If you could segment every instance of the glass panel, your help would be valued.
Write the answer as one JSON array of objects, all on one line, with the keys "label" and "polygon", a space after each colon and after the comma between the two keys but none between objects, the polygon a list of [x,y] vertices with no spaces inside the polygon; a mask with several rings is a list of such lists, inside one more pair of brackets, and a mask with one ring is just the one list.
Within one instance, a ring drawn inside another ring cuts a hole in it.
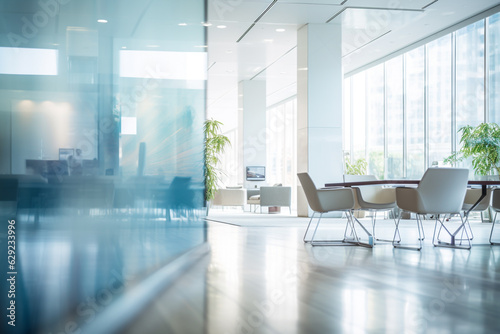
[{"label": "glass panel", "polygon": [[367,134],[367,138],[368,170],[368,174],[372,174],[380,179],[384,179],[384,138],[385,140],[384,128],[384,64],[381,64],[367,71],[367,78],[366,82],[367,92],[366,102],[367,118],[366,130]]},{"label": "glass panel", "polygon": [[[19,333],[39,333],[82,332],[82,326],[99,316],[144,279],[173,260],[205,243],[203,163],[206,69],[205,27],[199,23],[205,21],[205,0],[133,2],[129,1],[2,1],[0,15],[3,32],[0,36],[0,186],[2,193],[0,220],[14,219],[16,230],[16,265],[10,270],[16,273],[17,329]],[[9,301],[6,292],[0,299],[0,307],[5,310]],[[13,195],[4,206],[3,190],[8,188]],[[0,245],[7,245],[7,235],[5,230],[0,232]],[[178,22],[187,22],[188,26],[179,26]],[[129,57],[136,51],[141,57]]]},{"label": "glass panel", "polygon": [[500,53],[497,46],[500,45],[500,13],[491,16],[487,19],[488,25],[487,48],[487,55],[489,64],[488,73],[488,80],[489,86],[488,90],[489,106],[489,121],[500,124],[500,94],[497,93],[500,91]]},{"label": "glass panel", "polygon": [[366,158],[366,133],[365,129],[366,109],[366,71],[361,72],[352,77],[353,84],[352,85],[352,92],[353,96],[352,105],[353,119],[356,121],[352,123],[353,140],[352,144],[353,146],[353,158],[354,160]]},{"label": "glass panel", "polygon": [[344,79],[343,92],[343,151],[350,155],[351,147],[351,78]]},{"label": "glass panel", "polygon": [[452,63],[451,35],[447,35],[427,45],[428,69],[428,114],[429,166],[435,161],[441,162],[451,154],[452,146],[451,136],[452,130],[452,93],[451,95]]},{"label": "glass panel", "polygon": [[[456,110],[457,114],[456,119],[457,130],[466,125],[470,125],[475,126],[484,121],[484,20],[482,20],[456,31]],[[460,139],[457,138],[457,145]]]},{"label": "glass panel", "polygon": [[405,79],[406,91],[405,90],[406,132],[407,166],[406,177],[410,179],[420,179],[425,171],[424,162],[425,162],[424,153],[424,76],[425,69],[424,54],[424,46],[423,46],[405,54],[405,59],[406,75]]},{"label": "glass panel", "polygon": [[400,56],[386,62],[386,84],[387,104],[386,109],[387,117],[386,121],[387,125],[387,153],[386,174],[387,178],[392,179],[401,178],[404,176],[403,167],[403,151],[404,141],[403,136],[404,124],[403,119],[404,115],[403,108],[403,56]]}]

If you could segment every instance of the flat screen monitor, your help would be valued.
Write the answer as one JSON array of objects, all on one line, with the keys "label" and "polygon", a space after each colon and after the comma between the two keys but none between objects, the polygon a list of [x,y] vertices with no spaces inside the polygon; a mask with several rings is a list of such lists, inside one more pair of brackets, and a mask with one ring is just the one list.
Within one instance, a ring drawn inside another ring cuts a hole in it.
[{"label": "flat screen monitor", "polygon": [[247,166],[246,169],[246,180],[249,181],[265,181],[265,166]]}]

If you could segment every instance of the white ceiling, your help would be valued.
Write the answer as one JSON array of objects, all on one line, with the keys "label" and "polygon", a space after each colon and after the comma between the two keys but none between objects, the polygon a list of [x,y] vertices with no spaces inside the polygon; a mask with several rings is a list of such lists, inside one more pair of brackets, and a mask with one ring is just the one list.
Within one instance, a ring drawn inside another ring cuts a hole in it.
[{"label": "white ceiling", "polygon": [[[208,0],[208,7],[208,51],[209,55],[208,112],[212,118],[237,112],[237,85],[240,80],[266,80],[267,90],[267,104],[271,105],[294,94],[296,90],[296,40],[297,30],[302,26],[309,23],[330,24],[341,24],[343,33],[343,64],[345,73],[349,72],[415,43],[429,36],[500,4],[500,1],[484,0],[326,0]],[[285,29],[281,33],[275,29]]]}]

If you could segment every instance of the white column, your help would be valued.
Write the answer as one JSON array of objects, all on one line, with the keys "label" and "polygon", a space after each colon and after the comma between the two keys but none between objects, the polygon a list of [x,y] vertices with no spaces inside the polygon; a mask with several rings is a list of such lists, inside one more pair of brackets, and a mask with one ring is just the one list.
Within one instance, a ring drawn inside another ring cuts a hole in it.
[{"label": "white column", "polygon": [[[247,166],[266,166],[266,81],[247,80],[239,82],[239,90],[240,128],[242,136],[240,138],[240,143],[242,143],[241,151],[243,155],[242,159],[243,163],[243,169]],[[246,188],[254,188],[256,184],[258,187],[264,183],[260,181],[247,181],[243,172],[244,184]]]},{"label": "white column", "polygon": [[[342,86],[343,80],[341,42],[341,26],[336,24],[309,24],[298,30],[297,65],[298,69],[297,78],[298,82],[297,93],[298,112],[297,165],[298,172],[308,172],[318,188],[323,187],[326,182],[341,182],[343,171],[342,136]],[[298,197],[298,216],[310,216],[307,203],[299,182]]]}]

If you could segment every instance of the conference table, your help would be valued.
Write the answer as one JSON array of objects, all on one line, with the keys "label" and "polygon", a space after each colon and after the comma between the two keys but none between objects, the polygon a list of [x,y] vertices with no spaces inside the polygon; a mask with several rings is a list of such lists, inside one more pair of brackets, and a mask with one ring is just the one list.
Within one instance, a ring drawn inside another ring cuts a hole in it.
[{"label": "conference table", "polygon": [[[393,180],[389,179],[389,180],[351,181],[347,182],[325,183],[325,189],[331,188],[344,187],[352,187],[363,186],[378,185],[401,186],[409,185],[410,186],[418,185],[420,182],[420,180],[403,179],[397,179]],[[469,208],[465,214],[467,220],[470,212],[483,200],[487,193],[488,186],[496,186],[500,185],[500,180],[469,180],[468,183],[469,186],[481,186],[482,191],[480,196],[478,200]],[[463,226],[463,223],[453,234],[451,241],[451,245],[455,247],[455,237]],[[368,234],[369,240],[373,237],[360,223],[364,230]]]}]

